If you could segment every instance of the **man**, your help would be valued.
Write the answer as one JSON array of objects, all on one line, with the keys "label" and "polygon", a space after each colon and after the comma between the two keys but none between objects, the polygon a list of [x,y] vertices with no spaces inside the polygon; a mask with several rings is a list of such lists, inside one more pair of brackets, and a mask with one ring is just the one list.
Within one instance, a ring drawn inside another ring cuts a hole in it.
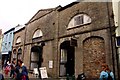
[{"label": "man", "polygon": [[29,80],[28,76],[28,72],[26,66],[22,64],[24,63],[20,60],[18,60],[18,66],[16,68],[16,72],[17,76],[16,74],[16,80]]},{"label": "man", "polygon": [[16,59],[13,59],[12,64],[11,62],[11,66],[10,77],[14,78],[15,74],[16,61]]}]

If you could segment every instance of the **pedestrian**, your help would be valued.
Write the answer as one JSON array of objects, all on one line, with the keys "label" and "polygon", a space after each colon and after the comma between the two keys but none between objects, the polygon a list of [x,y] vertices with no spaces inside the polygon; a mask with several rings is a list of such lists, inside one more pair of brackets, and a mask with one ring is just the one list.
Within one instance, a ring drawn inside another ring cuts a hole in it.
[{"label": "pedestrian", "polygon": [[15,77],[15,71],[16,63],[16,59],[13,59],[13,60],[10,66],[11,66],[10,77],[13,78]]},{"label": "pedestrian", "polygon": [[106,70],[108,74],[108,80],[116,80],[114,78],[114,74],[113,73],[110,69],[108,65],[106,66]]},{"label": "pedestrian", "polygon": [[104,64],[106,63],[102,64],[101,68],[102,66],[102,70],[100,74],[100,80],[107,80],[108,78],[108,73],[106,71],[106,64]]},{"label": "pedestrian", "polygon": [[7,61],[7,64],[4,70],[5,74],[5,76],[8,76],[9,71],[10,73],[11,67],[9,61]]},{"label": "pedestrian", "polygon": [[16,80],[29,80],[28,76],[28,72],[26,66],[22,64],[24,63],[20,60],[18,60],[18,67],[17,65],[15,72],[16,70]]},{"label": "pedestrian", "polygon": [[2,73],[0,73],[0,80],[4,80],[4,77]]}]

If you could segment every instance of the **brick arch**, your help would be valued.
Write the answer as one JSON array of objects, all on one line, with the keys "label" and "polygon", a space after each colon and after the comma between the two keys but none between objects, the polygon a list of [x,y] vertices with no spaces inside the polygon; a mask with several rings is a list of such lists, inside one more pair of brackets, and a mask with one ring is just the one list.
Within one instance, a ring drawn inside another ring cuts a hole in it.
[{"label": "brick arch", "polygon": [[103,38],[99,37],[90,37],[86,39],[83,41],[83,68],[85,75],[86,73],[87,78],[99,78],[100,73],[101,69],[101,64],[106,62],[106,58],[105,55],[106,57],[105,48],[105,43]]}]

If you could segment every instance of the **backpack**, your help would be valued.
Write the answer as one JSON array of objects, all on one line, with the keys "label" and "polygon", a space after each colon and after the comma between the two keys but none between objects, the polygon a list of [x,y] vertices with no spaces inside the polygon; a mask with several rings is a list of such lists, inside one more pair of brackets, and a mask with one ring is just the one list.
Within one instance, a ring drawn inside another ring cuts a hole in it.
[{"label": "backpack", "polygon": [[113,79],[110,74],[112,72],[108,72],[108,79],[106,80],[113,80]]}]

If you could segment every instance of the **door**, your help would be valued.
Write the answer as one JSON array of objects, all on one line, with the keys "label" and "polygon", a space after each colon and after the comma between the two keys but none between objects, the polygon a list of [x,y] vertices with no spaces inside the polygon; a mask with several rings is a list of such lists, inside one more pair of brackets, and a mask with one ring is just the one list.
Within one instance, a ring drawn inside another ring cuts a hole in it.
[{"label": "door", "polygon": [[61,43],[60,50],[60,76],[62,77],[68,75],[72,76],[73,74],[74,76],[74,65],[75,61],[74,58],[75,48],[72,46],[70,46],[70,41],[63,41],[65,42]]}]

